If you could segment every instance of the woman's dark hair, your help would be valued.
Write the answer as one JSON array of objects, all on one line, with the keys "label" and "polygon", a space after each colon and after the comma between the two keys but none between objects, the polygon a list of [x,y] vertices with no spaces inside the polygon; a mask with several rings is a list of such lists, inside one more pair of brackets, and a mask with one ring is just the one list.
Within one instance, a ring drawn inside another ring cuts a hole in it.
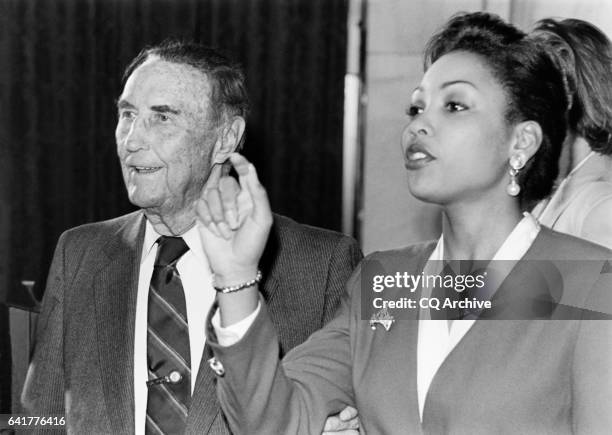
[{"label": "woman's dark hair", "polygon": [[586,139],[592,150],[608,155],[612,155],[612,44],[605,34],[595,26],[585,21],[576,19],[566,19],[559,21],[552,19],[545,19],[536,23],[533,36],[548,48],[565,75],[570,89],[571,103],[568,120],[570,130]]},{"label": "woman's dark hair", "polygon": [[430,39],[425,50],[424,59],[425,69],[446,54],[457,51],[464,51],[478,55],[490,69],[505,91],[508,106],[505,116],[509,124],[530,120],[538,123],[543,131],[542,143],[533,157],[519,173],[518,180],[521,187],[520,199],[523,204],[541,199],[549,195],[559,171],[558,166],[560,153],[565,136],[567,123],[567,100],[561,73],[546,51],[535,40],[528,38],[526,34],[495,15],[478,12],[456,15],[437,33]]}]

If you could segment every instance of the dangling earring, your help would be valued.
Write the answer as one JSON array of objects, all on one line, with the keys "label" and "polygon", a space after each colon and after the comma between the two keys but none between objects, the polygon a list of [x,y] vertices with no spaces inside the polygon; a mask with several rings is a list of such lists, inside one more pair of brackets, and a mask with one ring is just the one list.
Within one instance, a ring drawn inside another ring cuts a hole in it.
[{"label": "dangling earring", "polygon": [[519,172],[524,166],[526,162],[526,157],[521,151],[511,156],[509,160],[509,165],[510,167],[509,172],[510,178],[510,182],[507,186],[506,191],[508,195],[513,196],[517,196],[520,192],[520,186],[517,181],[517,176]]}]

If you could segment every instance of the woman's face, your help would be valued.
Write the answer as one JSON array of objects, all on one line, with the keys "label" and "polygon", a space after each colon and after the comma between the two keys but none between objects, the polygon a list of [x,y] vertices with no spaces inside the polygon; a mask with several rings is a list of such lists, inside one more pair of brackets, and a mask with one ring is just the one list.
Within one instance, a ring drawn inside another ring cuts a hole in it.
[{"label": "woman's face", "polygon": [[465,51],[456,51],[443,56],[430,67],[413,93],[408,111],[410,120],[402,135],[402,147],[408,174],[409,188],[414,196],[424,201],[445,205],[459,201],[481,200],[491,195],[505,194],[505,187],[508,182],[507,172],[512,128],[507,125],[504,115],[507,107],[506,97],[502,88],[480,56]]}]

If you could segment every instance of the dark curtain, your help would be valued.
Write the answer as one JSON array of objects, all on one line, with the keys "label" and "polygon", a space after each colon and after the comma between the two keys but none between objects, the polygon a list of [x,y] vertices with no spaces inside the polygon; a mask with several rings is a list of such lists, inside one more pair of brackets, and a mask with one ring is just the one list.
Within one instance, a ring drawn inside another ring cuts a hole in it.
[{"label": "dark curtain", "polygon": [[[73,226],[130,212],[115,152],[114,133],[116,118],[115,99],[119,95],[122,69],[145,45],[157,43],[168,37],[191,39],[222,49],[244,65],[253,109],[248,124],[245,154],[255,163],[275,210],[303,222],[338,230],[341,222],[341,191],[343,80],[345,64],[347,0],[51,0],[0,0],[0,158],[0,232],[0,301],[23,302],[20,280],[32,278],[41,294],[54,246],[60,233]],[[6,317],[0,307],[0,330],[4,330]]]}]

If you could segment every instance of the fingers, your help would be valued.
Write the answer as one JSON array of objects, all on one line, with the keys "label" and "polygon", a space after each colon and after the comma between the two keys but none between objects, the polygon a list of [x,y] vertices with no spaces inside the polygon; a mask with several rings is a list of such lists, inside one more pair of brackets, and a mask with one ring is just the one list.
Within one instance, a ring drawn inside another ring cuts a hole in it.
[{"label": "fingers", "polygon": [[239,177],[240,185],[234,178],[227,176],[221,177],[217,187],[212,187],[203,192],[201,197],[196,203],[196,210],[202,221],[216,236],[229,240],[233,236],[233,232],[238,230],[246,218],[250,218],[260,229],[265,229],[272,224],[272,215],[266,191],[260,183],[254,166],[240,154],[232,153],[229,158]]},{"label": "fingers", "polygon": [[347,406],[339,415],[340,419],[344,421],[355,420],[358,415],[358,410],[350,406]]},{"label": "fingers", "polygon": [[267,194],[264,188],[259,181],[255,168],[248,160],[238,153],[233,153],[228,157],[239,176],[241,188],[249,193],[252,199],[253,211],[253,219],[262,224],[270,224],[272,220],[271,210]]},{"label": "fingers", "polygon": [[338,415],[334,415],[327,418],[323,429],[325,434],[328,431],[335,431],[341,426],[342,422],[339,417]]},{"label": "fingers", "polygon": [[203,223],[216,235],[228,239],[231,237],[231,232],[239,227],[238,214],[238,205],[237,200],[240,189],[236,180],[231,177],[222,177],[219,181],[218,187],[210,188],[203,192],[201,199],[196,202],[196,209]]},{"label": "fingers", "polygon": [[219,191],[220,193],[222,206],[224,213],[225,220],[230,229],[234,230],[238,228],[239,224],[238,217],[238,210],[237,199],[240,189],[236,180],[231,177],[222,177],[219,183]]},{"label": "fingers", "polygon": [[223,207],[223,203],[219,189],[209,189],[206,195],[206,200],[209,212],[216,228],[223,238],[227,239],[231,238],[231,230],[225,219],[225,212]]},{"label": "fingers", "polygon": [[196,211],[200,219],[204,225],[206,227],[214,234],[219,237],[222,237],[217,227],[212,218],[211,212],[210,212],[207,201],[203,198],[200,198],[196,203]]},{"label": "fingers", "polygon": [[357,411],[355,408],[348,406],[340,413],[336,415],[328,417],[324,426],[324,434],[328,432],[337,434],[340,433],[353,433],[354,430],[359,429],[360,424]]}]

